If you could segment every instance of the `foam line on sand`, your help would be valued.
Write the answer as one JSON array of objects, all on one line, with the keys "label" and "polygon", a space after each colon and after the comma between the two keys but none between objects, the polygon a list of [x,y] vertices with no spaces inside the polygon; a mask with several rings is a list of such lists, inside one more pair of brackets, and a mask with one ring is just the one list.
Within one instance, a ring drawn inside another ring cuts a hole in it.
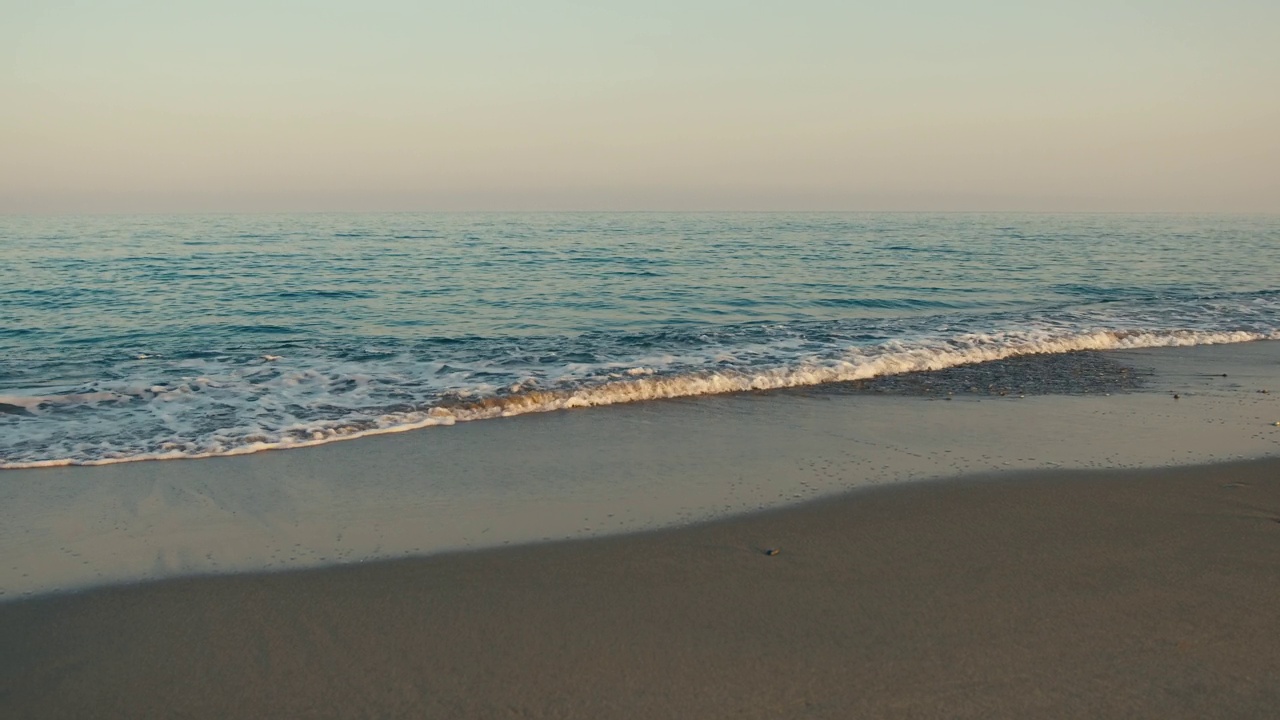
[{"label": "foam line on sand", "polygon": [[473,548],[645,530],[790,504],[877,484],[1043,468],[1114,468],[1202,464],[1280,454],[1280,342],[1136,351],[1117,356],[1141,370],[1147,390],[1117,395],[932,399],[861,392],[759,393],[539,414],[296,450],[207,460],[136,463],[99,467],[0,471],[0,602],[42,593],[168,577],[344,564]]}]

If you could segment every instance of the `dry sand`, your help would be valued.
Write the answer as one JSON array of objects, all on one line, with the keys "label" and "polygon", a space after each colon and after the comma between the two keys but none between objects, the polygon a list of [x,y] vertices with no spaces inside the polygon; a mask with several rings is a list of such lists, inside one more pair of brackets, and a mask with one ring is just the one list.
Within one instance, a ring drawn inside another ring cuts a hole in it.
[{"label": "dry sand", "polygon": [[189,578],[0,604],[0,718],[44,717],[815,718],[1280,717],[1280,461],[1266,460],[1183,469],[1033,473],[867,489],[817,503],[704,525],[648,533],[278,574]]}]

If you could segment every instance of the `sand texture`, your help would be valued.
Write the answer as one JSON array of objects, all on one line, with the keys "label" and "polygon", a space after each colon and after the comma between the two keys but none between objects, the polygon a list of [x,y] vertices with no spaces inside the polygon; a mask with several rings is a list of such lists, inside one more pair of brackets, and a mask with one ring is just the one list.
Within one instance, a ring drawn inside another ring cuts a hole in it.
[{"label": "sand texture", "polygon": [[1275,718],[1280,707],[1280,461],[1266,460],[1171,470],[1030,473],[876,488],[808,505],[675,530],[278,574],[189,578],[0,604],[0,717],[738,718]]},{"label": "sand texture", "polygon": [[[1122,394],[1006,396],[967,393],[965,387],[987,388],[991,366],[929,376],[931,393],[955,389],[955,401],[833,386],[786,393],[748,393],[527,415],[369,438],[305,449],[200,460],[0,471],[0,601],[48,592],[193,575],[303,568],[642,530],[751,512],[881,484],[1037,469],[1114,469],[1208,464],[1280,454],[1280,341],[1112,353],[1142,377],[1145,390]],[[1016,390],[1073,369],[1114,379],[1114,366],[1085,360],[1011,363],[994,387]]]}]

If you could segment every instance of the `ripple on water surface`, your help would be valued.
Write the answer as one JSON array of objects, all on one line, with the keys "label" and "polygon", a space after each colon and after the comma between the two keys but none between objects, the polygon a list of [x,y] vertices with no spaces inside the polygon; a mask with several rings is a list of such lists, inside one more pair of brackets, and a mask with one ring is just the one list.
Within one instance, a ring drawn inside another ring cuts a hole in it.
[{"label": "ripple on water surface", "polygon": [[1020,365],[1012,358],[1117,348],[1228,342],[1279,337],[1280,220],[1266,217],[838,214],[285,215],[281,216],[5,218],[0,243],[10,270],[0,281],[0,462],[7,467],[249,452],[518,413],[667,397],[857,381],[878,392],[1001,387],[1004,392],[1081,392],[1122,380],[1087,354]]}]

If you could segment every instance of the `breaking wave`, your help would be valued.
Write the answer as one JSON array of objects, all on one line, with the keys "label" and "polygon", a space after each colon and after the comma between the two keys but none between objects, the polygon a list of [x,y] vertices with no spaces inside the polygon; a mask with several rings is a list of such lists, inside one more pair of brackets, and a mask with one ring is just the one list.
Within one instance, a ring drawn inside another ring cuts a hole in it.
[{"label": "breaking wave", "polygon": [[[756,213],[410,214],[369,215],[14,217],[5,219],[0,248],[8,272],[0,274],[0,469],[234,455],[514,415],[660,399],[840,383],[1038,354],[1275,339],[1280,331],[1280,221],[1262,216]],[[1053,375],[1054,391],[1070,392],[1089,380]]]},{"label": "breaking wave", "polygon": [[267,450],[304,447],[374,435],[524,414],[664,399],[822,385],[906,373],[931,371],[1022,356],[1083,351],[1204,345],[1280,339],[1280,330],[1174,330],[1095,330],[1084,332],[1025,331],[987,334],[968,333],[944,339],[849,345],[821,352],[778,341],[767,354],[758,347],[735,357],[725,348],[698,358],[668,354],[599,363],[561,363],[559,374],[531,375],[506,384],[502,373],[473,368],[469,372],[447,363],[415,363],[399,356],[344,364],[288,366],[286,357],[268,355],[229,365],[224,358],[183,360],[174,367],[203,371],[221,363],[220,374],[185,375],[178,381],[153,385],[118,384],[89,391],[39,395],[0,395],[0,422],[8,425],[0,468],[9,469],[239,455]]}]

